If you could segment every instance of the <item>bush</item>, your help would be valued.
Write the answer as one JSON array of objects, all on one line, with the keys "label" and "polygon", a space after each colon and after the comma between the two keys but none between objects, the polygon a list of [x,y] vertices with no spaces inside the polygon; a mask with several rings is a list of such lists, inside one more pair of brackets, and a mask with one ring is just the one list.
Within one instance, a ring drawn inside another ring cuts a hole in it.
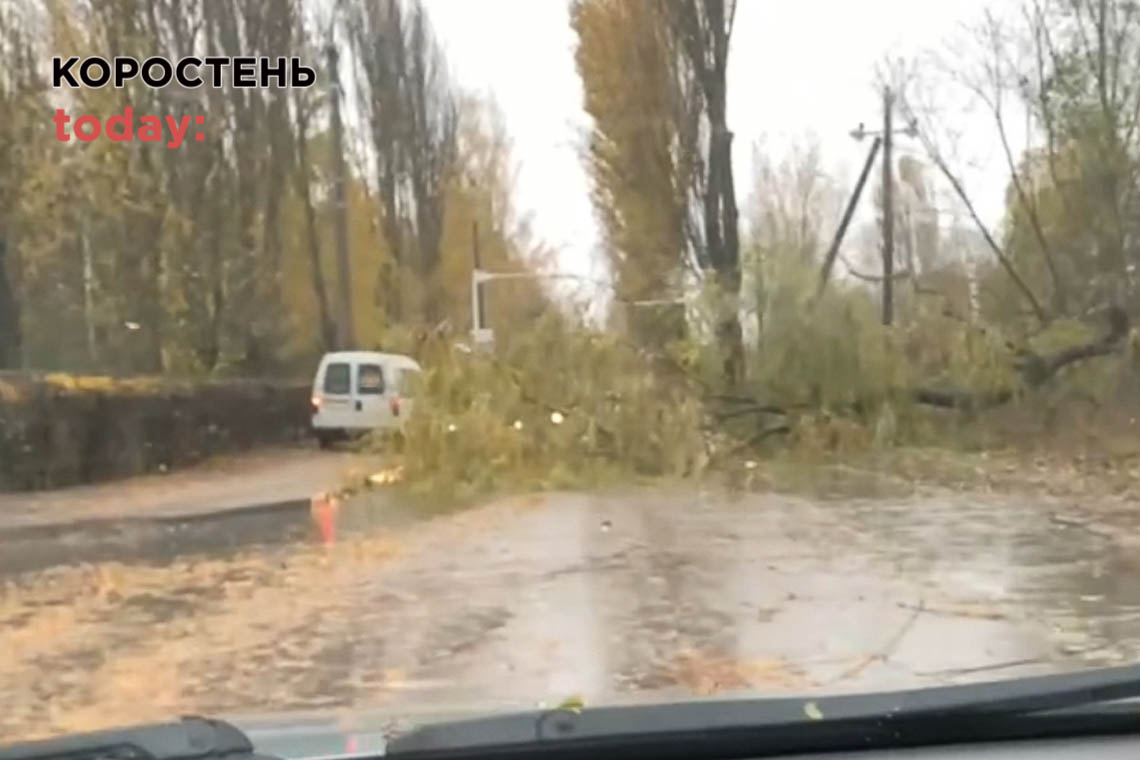
[{"label": "bush", "polygon": [[179,382],[156,378],[118,379],[57,374],[38,377],[20,373],[0,373],[0,490],[29,490],[95,482],[181,466],[218,454],[296,439],[306,431],[309,389],[307,385],[257,381]]}]

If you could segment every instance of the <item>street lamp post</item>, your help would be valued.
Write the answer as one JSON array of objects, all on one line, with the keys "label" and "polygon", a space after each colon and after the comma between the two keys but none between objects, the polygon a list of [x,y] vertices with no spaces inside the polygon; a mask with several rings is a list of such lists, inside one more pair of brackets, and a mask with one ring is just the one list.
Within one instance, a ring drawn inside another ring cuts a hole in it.
[{"label": "street lamp post", "polygon": [[[471,283],[472,331],[473,342],[476,346],[489,345],[493,342],[493,331],[484,324],[485,315],[484,310],[485,300],[482,285],[490,281],[505,280],[572,280],[610,287],[609,283],[592,278],[565,273],[515,272],[490,272],[476,268],[472,270]],[[632,301],[626,302],[635,306],[652,306],[685,303],[683,297],[674,299],[657,299]]]}]

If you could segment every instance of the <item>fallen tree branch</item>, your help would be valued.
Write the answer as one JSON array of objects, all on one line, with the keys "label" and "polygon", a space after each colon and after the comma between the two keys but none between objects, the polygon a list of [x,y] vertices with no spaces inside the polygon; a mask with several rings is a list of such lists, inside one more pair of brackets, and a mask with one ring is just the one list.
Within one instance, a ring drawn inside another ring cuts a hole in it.
[{"label": "fallen tree branch", "polygon": [[920,600],[916,606],[911,607],[912,613],[884,646],[878,651],[867,655],[860,659],[856,664],[839,674],[831,683],[840,682],[860,675],[867,667],[876,662],[885,663],[894,653],[902,639],[911,629],[924,610],[925,606],[924,600]]},{"label": "fallen tree branch", "polygon": [[778,435],[786,435],[792,433],[792,426],[787,423],[779,423],[766,427],[762,428],[749,438],[732,447],[729,452],[729,456],[735,456],[764,442],[767,438]]},{"label": "fallen tree branch", "polygon": [[[1128,315],[1123,309],[1113,306],[1107,309],[1108,330],[1102,337],[1087,343],[1067,348],[1050,355],[1041,355],[1002,340],[1015,356],[1014,367],[1022,377],[1025,387],[1032,389],[1041,386],[1066,366],[1092,358],[1109,355],[1117,351],[1130,330]],[[1010,402],[1017,395],[1014,387],[979,393],[967,390],[927,387],[918,387],[905,392],[915,403],[940,409],[977,410],[991,408]],[[713,395],[708,400],[734,405],[736,407],[715,415],[720,422],[750,414],[791,416],[794,411],[811,408],[811,404],[799,403],[780,405],[761,402],[741,396]],[[856,401],[848,407],[853,413],[866,411],[864,402]],[[985,335],[985,327],[976,328]]]},{"label": "fallen tree branch", "polygon": [[755,414],[757,415],[788,416],[790,411],[779,407],[768,405],[757,404],[751,406],[739,407],[733,410],[716,413],[714,415],[718,421],[722,422],[737,418]]},{"label": "fallen tree branch", "polygon": [[1086,359],[1110,354],[1116,351],[1121,343],[1128,334],[1130,327],[1128,315],[1122,308],[1114,306],[1107,309],[1107,316],[1109,323],[1109,332],[1100,339],[1086,345],[1073,347],[1061,351],[1051,357],[1046,358],[1046,367],[1050,374],[1054,373],[1069,364]]},{"label": "fallen tree branch", "polygon": [[[941,313],[943,317],[956,321],[985,338],[991,338],[989,330],[984,325],[974,324],[955,310],[947,303]],[[999,335],[996,338],[1016,357],[1022,357],[1027,353],[1026,349],[1021,347],[1017,346],[1008,339]],[[946,298],[944,294],[939,293],[944,299]]]},{"label": "fallen tree branch", "polygon": [[911,393],[911,397],[916,403],[946,409],[967,409],[986,408],[1001,405],[1011,400],[1014,394],[1012,390],[1006,389],[988,394],[977,394],[966,391],[956,390],[946,390],[927,388],[916,388]]},{"label": "fallen tree branch", "polygon": [[[858,279],[867,282],[880,283],[885,279],[882,276],[869,274],[858,271],[848,260],[846,256],[840,255],[839,257],[849,274]],[[892,280],[902,280],[911,277],[911,270],[901,270],[892,274]]]},{"label": "fallen tree branch", "polygon": [[[1112,306],[1106,309],[1109,329],[1103,336],[1088,343],[1064,349],[1052,355],[1042,355],[1023,349],[1015,366],[1028,388],[1040,387],[1063,368],[1080,361],[1114,353],[1128,334],[1130,327],[1127,313],[1120,307]],[[1004,389],[984,394],[978,394],[965,391],[918,388],[910,394],[917,403],[941,408],[972,409],[988,408],[1001,405],[1013,399],[1014,389]]]}]

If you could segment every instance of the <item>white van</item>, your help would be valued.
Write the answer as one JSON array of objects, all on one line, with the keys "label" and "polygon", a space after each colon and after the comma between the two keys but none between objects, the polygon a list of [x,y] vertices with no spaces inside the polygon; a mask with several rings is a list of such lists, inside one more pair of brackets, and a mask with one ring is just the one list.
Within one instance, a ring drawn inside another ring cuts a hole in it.
[{"label": "white van", "polygon": [[410,412],[411,397],[418,383],[421,369],[416,361],[403,355],[364,351],[346,351],[326,354],[318,366],[311,395],[312,413],[311,426],[321,446],[326,447],[336,440],[363,434],[376,429],[397,430]]}]

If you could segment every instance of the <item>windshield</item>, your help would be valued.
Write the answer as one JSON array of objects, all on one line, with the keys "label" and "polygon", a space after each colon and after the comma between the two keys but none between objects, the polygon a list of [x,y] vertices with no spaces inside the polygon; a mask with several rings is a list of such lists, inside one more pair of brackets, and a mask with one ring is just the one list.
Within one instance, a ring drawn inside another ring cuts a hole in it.
[{"label": "windshield", "polygon": [[423,720],[430,715],[748,695],[855,691],[969,682],[1136,662],[1140,649],[1137,573],[1140,383],[1133,323],[1140,298],[1140,5],[1124,0],[799,0],[279,0],[0,0],[0,705],[0,736],[13,740],[189,715],[260,717],[332,710]]}]

